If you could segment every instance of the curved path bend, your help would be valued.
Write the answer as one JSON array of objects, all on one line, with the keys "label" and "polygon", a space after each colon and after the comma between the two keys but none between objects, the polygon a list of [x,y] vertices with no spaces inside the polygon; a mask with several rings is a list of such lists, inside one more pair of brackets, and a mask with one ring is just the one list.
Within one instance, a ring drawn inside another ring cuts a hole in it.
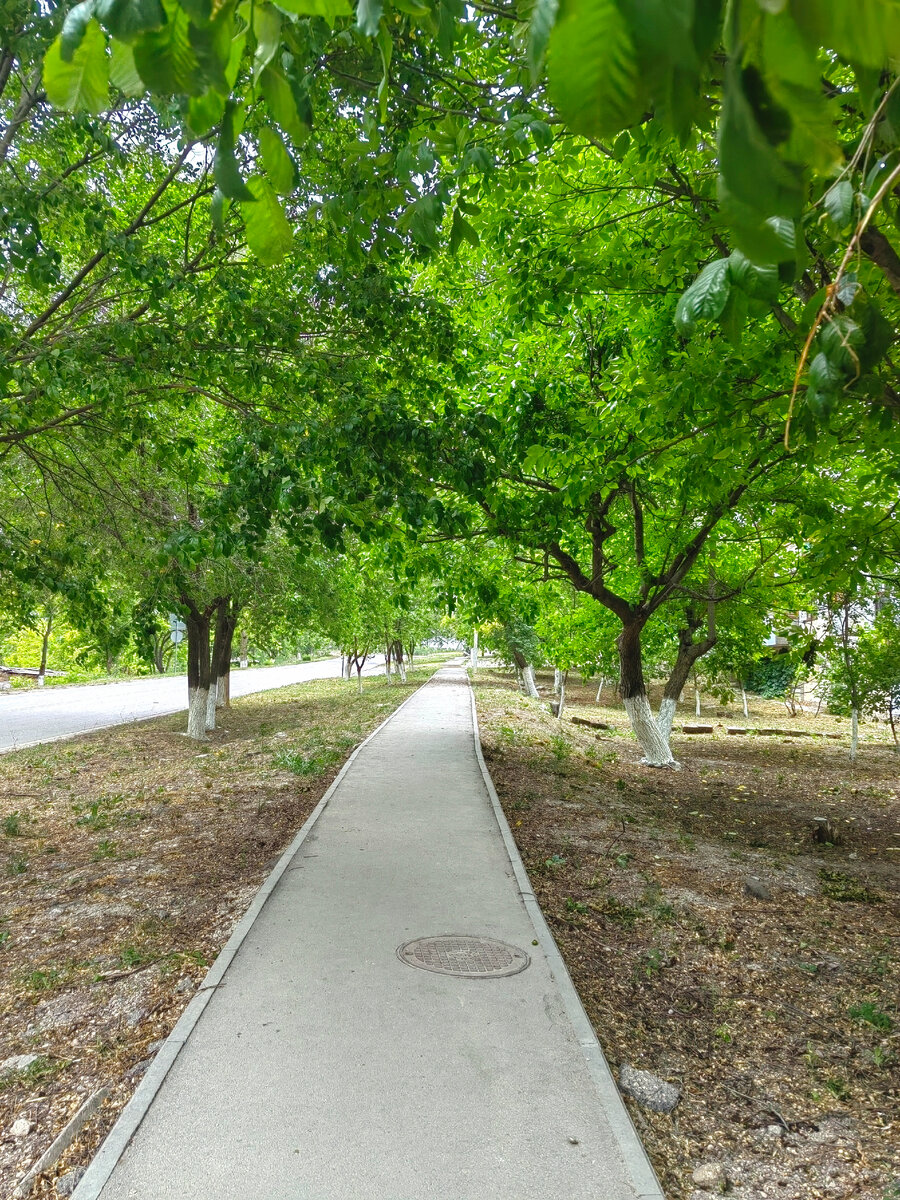
[{"label": "curved path bend", "polygon": [[[271,876],[164,1046],[74,1194],[77,1200],[491,1200],[663,1200],[656,1182],[535,902],[476,745],[471,693],[464,671],[446,667],[414,695],[356,752]],[[517,975],[468,979],[414,968],[399,959],[398,948],[412,939],[446,934],[495,938],[527,952],[531,963]]]}]

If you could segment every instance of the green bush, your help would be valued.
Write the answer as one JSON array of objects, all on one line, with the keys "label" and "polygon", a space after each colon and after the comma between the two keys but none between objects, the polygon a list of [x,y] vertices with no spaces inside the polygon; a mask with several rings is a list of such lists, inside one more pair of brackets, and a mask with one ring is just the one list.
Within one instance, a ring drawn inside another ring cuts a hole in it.
[{"label": "green bush", "polygon": [[796,665],[786,654],[776,657],[764,657],[753,663],[745,673],[743,684],[746,690],[764,698],[780,698],[784,696],[792,684],[796,671]]}]

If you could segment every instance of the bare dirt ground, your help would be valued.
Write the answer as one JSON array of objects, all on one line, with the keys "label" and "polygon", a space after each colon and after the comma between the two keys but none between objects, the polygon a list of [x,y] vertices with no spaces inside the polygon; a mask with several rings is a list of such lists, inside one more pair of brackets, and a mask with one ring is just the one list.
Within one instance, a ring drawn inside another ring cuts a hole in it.
[{"label": "bare dirt ground", "polygon": [[37,1197],[57,1196],[56,1180],[90,1159],[133,1091],[161,1041],[169,1033],[265,876],[316,804],[351,749],[432,673],[433,668],[413,672],[406,686],[366,677],[362,696],[353,682],[317,681],[237,700],[206,745],[183,737],[183,714],[0,756],[0,1062],[18,1055],[36,1056],[25,1068],[0,1072],[0,1195],[6,1196],[88,1097],[103,1085],[112,1089],[100,1113],[31,1193]]},{"label": "bare dirt ground", "polygon": [[[614,1071],[623,1063],[651,1071],[681,1088],[681,1101],[669,1117],[627,1102],[670,1200],[700,1200],[711,1193],[691,1181],[696,1167],[714,1163],[724,1168],[711,1190],[727,1189],[736,1200],[900,1199],[900,764],[883,729],[865,724],[858,763],[848,763],[849,723],[830,716],[790,718],[778,702],[752,699],[749,723],[738,707],[705,709],[702,719],[716,725],[714,736],[673,736],[682,771],[655,771],[639,765],[640,753],[620,706],[596,707],[593,688],[569,687],[570,706],[558,722],[545,704],[525,699],[499,670],[477,673],[478,710],[487,761],[542,907]],[[730,736],[728,725],[783,728],[785,736]],[[573,715],[617,727],[601,731],[570,723]],[[840,732],[841,740],[800,737],[800,730]],[[696,720],[692,704],[679,712],[675,725]]]}]

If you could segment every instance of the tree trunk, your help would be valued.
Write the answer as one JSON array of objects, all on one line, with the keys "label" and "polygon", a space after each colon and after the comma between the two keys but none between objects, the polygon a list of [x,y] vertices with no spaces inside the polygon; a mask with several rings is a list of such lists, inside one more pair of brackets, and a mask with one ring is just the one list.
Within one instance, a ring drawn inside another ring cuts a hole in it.
[{"label": "tree trunk", "polygon": [[562,683],[562,672],[559,667],[554,666],[554,677],[553,690],[554,694],[559,694]]},{"label": "tree trunk", "polygon": [[699,718],[701,715],[701,695],[697,679],[695,675],[694,687],[695,693],[695,715]]},{"label": "tree trunk", "polygon": [[231,598],[222,598],[216,611],[216,624],[211,663],[211,678],[210,693],[213,699],[210,728],[215,728],[215,709],[230,707],[230,675],[233,641],[240,608]]},{"label": "tree trunk", "polygon": [[741,685],[741,692],[743,712],[745,719],[749,719],[749,714],[747,696],[745,688]]},{"label": "tree trunk", "polygon": [[45,677],[47,666],[49,641],[52,630],[54,614],[51,609],[48,615],[43,635],[40,664],[37,685],[42,688],[45,683]]},{"label": "tree trunk", "polygon": [[898,740],[898,733],[896,725],[893,697],[889,695],[888,700],[888,718],[894,743],[895,752],[900,753],[900,740]]},{"label": "tree trunk", "polygon": [[[670,738],[678,699],[697,660],[714,647],[716,639],[714,606],[711,601],[706,616],[708,633],[702,641],[695,641],[694,637],[704,618],[689,612],[685,626],[679,632],[679,646],[674,666],[665,686],[658,716],[657,723],[667,742]],[[698,690],[696,700],[698,717],[700,713]]]},{"label": "tree trunk", "polygon": [[242,631],[240,636],[239,651],[239,660],[241,669],[247,669],[249,661],[248,655],[249,651],[248,635],[246,631]]},{"label": "tree trunk", "polygon": [[568,670],[561,674],[558,692],[559,695],[557,711],[556,715],[557,719],[561,719],[565,705],[566,695],[566,687]]},{"label": "tree trunk", "polygon": [[478,632],[475,628],[473,636],[473,643],[471,651],[471,667],[473,670],[477,670],[478,664]]},{"label": "tree trunk", "polygon": [[210,606],[201,612],[194,604],[185,605],[189,610],[186,619],[188,650],[188,674],[189,706],[187,734],[190,738],[201,741],[206,740],[207,717],[209,701],[211,664],[210,659],[210,625],[215,606]]},{"label": "tree trunk", "polygon": [[620,663],[620,690],[623,703],[634,733],[644,753],[643,763],[653,766],[676,766],[675,761],[670,751],[668,741],[653,718],[643,676],[640,637],[644,621],[637,619],[624,625],[617,639]]},{"label": "tree trunk", "polygon": [[600,683],[598,687],[596,696],[595,703],[599,705],[603,688],[605,683],[605,676],[601,676]]},{"label": "tree trunk", "polygon": [[858,751],[858,709],[855,707],[851,707],[851,733],[850,756],[850,762],[856,762]]}]

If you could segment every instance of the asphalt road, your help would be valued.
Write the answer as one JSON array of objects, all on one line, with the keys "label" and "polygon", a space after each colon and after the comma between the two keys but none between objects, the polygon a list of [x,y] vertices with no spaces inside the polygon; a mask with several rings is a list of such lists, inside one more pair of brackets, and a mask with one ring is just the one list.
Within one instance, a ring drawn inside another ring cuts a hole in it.
[{"label": "asphalt road", "polygon": [[[59,739],[118,724],[124,724],[187,709],[187,676],[156,676],[112,683],[13,691],[0,694],[0,752]],[[340,674],[340,659],[335,657],[321,661],[287,666],[233,670],[231,676],[231,698],[319,678],[336,677]],[[377,656],[367,664],[364,674],[383,669],[383,657]]]}]

